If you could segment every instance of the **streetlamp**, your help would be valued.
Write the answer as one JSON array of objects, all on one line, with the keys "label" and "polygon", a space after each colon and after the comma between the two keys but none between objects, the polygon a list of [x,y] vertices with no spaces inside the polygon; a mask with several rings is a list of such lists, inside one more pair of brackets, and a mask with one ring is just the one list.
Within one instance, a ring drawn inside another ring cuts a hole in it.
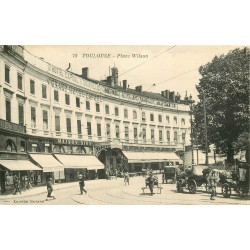
[{"label": "streetlamp", "polygon": [[191,162],[193,166],[194,164],[194,159],[193,144],[193,131],[194,133],[193,128],[193,105],[194,101],[192,100],[192,96],[190,93],[189,99],[190,115],[191,131],[190,138],[191,136],[190,140],[191,138],[191,148],[192,156],[192,160]]},{"label": "streetlamp", "polygon": [[205,152],[206,156],[205,161],[205,165],[208,165],[208,145],[207,130],[207,124],[206,109],[206,105],[205,92],[206,91],[202,90],[203,94],[203,103],[204,119],[204,125],[205,141]]}]

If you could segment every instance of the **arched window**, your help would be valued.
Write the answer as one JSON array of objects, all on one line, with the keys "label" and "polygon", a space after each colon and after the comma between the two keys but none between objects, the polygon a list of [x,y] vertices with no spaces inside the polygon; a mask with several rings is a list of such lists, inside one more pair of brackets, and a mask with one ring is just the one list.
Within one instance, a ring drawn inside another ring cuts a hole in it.
[{"label": "arched window", "polygon": [[13,152],[17,152],[17,149],[15,143],[10,139],[8,139],[5,144],[5,147],[6,151]]}]

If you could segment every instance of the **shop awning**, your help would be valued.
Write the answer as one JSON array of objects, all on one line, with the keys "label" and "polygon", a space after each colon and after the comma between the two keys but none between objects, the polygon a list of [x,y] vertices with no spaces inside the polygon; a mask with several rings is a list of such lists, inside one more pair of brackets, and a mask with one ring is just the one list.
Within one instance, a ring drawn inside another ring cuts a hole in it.
[{"label": "shop awning", "polygon": [[64,170],[63,166],[53,155],[49,154],[30,154],[31,157],[38,165],[42,167],[43,172],[52,172]]},{"label": "shop awning", "polygon": [[38,170],[42,171],[42,169],[38,167],[28,160],[0,160],[0,165],[1,165],[7,169],[11,171],[29,171]]},{"label": "shop awning", "polygon": [[55,154],[56,158],[63,164],[64,168],[85,168],[89,170],[104,169],[104,165],[98,160],[96,156],[92,155],[71,155]]},{"label": "shop awning", "polygon": [[158,162],[173,161],[177,162],[182,163],[182,161],[175,153],[169,152],[135,152],[123,151],[123,153],[126,157],[128,159],[128,163],[139,163]]}]

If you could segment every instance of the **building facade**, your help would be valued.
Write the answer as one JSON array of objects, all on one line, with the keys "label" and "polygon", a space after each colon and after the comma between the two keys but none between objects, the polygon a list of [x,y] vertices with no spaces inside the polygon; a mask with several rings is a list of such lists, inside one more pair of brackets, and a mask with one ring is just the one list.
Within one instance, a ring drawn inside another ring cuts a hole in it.
[{"label": "building facade", "polygon": [[[161,169],[164,164],[180,164],[181,160],[178,156],[178,152],[183,151],[184,146],[190,144],[190,133],[189,100],[186,96],[183,100],[172,91],[164,90],[159,94],[143,91],[141,85],[131,90],[126,80],[120,81],[117,67],[112,68],[111,75],[102,81],[97,81],[89,78],[88,68],[82,68],[81,74],[63,70],[32,55],[21,46],[0,46],[0,132],[1,142],[0,147],[1,159],[15,159],[24,158],[36,162],[31,156],[40,154],[55,157],[65,168],[57,171],[56,178],[69,180],[74,180],[79,166],[66,166],[69,162],[62,163],[55,155],[66,155],[70,156],[89,155],[96,156],[105,167],[106,172],[111,174],[116,170],[120,171],[139,172],[144,168]],[[152,159],[141,158],[147,153],[151,153]],[[104,174],[100,166],[100,178]],[[37,163],[42,169],[47,167]]]}]

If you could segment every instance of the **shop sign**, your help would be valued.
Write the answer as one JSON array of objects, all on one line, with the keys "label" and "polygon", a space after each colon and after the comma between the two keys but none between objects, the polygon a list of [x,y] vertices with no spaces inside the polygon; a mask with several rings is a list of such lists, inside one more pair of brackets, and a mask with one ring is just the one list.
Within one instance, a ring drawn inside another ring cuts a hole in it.
[{"label": "shop sign", "polygon": [[54,144],[69,145],[77,145],[88,146],[92,146],[93,144],[93,142],[89,141],[76,140],[66,139],[61,139],[59,138],[53,141]]}]

